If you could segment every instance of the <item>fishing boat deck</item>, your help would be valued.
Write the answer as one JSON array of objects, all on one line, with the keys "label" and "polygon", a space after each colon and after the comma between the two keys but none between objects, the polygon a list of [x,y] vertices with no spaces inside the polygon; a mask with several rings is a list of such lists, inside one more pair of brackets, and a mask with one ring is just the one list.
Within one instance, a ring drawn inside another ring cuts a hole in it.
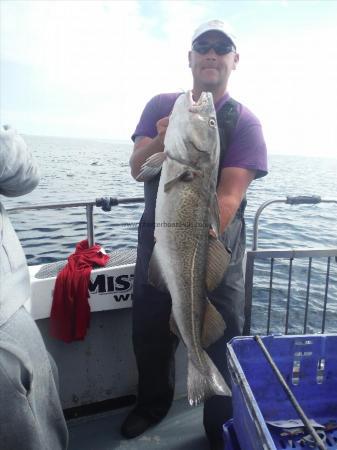
[{"label": "fishing boat deck", "polygon": [[68,420],[68,425],[70,438],[69,445],[69,450],[142,450],[160,449],[171,450],[208,450],[208,444],[205,436],[202,421],[202,406],[194,407],[189,406],[186,397],[175,400],[166,418],[161,422],[137,438],[129,440],[123,439],[120,433],[120,427],[130,408],[125,408],[91,416]]}]

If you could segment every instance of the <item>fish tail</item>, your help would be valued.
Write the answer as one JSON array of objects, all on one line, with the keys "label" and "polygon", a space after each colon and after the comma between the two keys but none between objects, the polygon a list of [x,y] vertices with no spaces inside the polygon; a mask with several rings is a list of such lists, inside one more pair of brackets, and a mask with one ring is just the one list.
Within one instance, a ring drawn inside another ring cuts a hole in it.
[{"label": "fish tail", "polygon": [[221,374],[207,354],[208,353],[204,352],[205,367],[206,369],[204,373],[201,373],[190,358],[188,361],[188,378],[187,382],[188,394],[188,400],[191,406],[196,406],[208,398],[217,395],[231,396],[231,391]]}]

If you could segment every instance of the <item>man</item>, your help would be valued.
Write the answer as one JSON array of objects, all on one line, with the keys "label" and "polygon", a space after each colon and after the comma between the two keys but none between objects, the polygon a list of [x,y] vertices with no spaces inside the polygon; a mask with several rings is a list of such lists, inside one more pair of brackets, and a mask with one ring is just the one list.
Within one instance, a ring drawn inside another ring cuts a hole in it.
[{"label": "man", "polygon": [[[266,148],[259,121],[247,108],[230,98],[226,88],[231,71],[236,69],[239,59],[234,40],[228,33],[223,22],[214,20],[201,25],[195,32],[192,39],[192,49],[187,55],[193,78],[193,97],[196,102],[203,91],[212,92],[216,111],[221,147],[219,174],[217,191],[220,215],[221,240],[232,253],[231,262],[219,287],[208,296],[222,315],[227,325],[224,336],[206,350],[228,383],[230,383],[226,359],[226,344],[229,339],[242,333],[244,318],[244,285],[242,265],[245,249],[245,228],[243,215],[245,206],[245,193],[251,181],[267,174]],[[125,437],[132,438],[144,432],[147,428],[161,420],[170,408],[174,392],[174,355],[178,339],[170,332],[169,321],[171,306],[170,296],[159,292],[147,283],[147,270],[154,243],[153,238],[156,196],[160,174],[155,179],[144,183],[145,207],[139,228],[138,249],[134,283],[133,326],[133,342],[139,373],[138,404],[123,423],[121,431]],[[131,171],[134,178],[138,176],[142,165],[149,156],[163,150],[165,134],[169,121],[168,117],[179,93],[155,96],[146,106],[132,138],[135,144],[130,161]],[[212,450],[223,449],[222,426],[232,415],[231,397],[215,396],[206,401],[204,407],[204,426]]]},{"label": "man", "polygon": [[[4,208],[0,202],[0,406],[0,450],[63,450],[67,448],[68,434],[57,390],[57,370],[54,362],[50,358],[35,322],[23,306],[30,295],[30,285],[28,269],[24,253]],[[0,132],[0,194],[10,197],[20,196],[33,190],[39,182],[37,167],[24,141],[12,128],[4,127]]]}]

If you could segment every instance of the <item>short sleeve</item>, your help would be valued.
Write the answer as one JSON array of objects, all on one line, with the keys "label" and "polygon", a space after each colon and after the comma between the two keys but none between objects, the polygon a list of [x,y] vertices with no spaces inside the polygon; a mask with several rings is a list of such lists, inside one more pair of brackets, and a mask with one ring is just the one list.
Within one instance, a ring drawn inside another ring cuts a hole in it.
[{"label": "short sleeve", "polygon": [[157,121],[164,117],[168,116],[171,112],[173,108],[175,102],[180,93],[169,93],[165,94],[160,94],[152,98],[146,105],[142,113],[138,124],[134,132],[130,138],[134,141],[139,136],[144,136],[152,138],[156,137],[157,133],[156,125]]},{"label": "short sleeve", "polygon": [[153,138],[157,135],[156,122],[160,119],[157,119],[158,113],[159,96],[155,96],[147,103],[143,111],[138,124],[131,138],[134,142],[137,136],[145,136]]},{"label": "short sleeve", "polygon": [[267,154],[267,149],[261,125],[259,121],[248,109],[244,109],[240,116],[236,127],[234,131],[223,162],[223,167],[238,167],[252,170],[256,170],[256,179],[264,176],[268,173]]}]

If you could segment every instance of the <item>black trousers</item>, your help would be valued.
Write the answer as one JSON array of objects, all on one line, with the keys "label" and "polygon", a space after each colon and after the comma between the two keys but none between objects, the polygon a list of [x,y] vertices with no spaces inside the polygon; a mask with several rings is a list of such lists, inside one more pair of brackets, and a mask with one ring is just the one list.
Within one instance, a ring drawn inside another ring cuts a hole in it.
[{"label": "black trousers", "polygon": [[[139,374],[138,397],[138,408],[144,415],[154,419],[161,419],[168,412],[174,396],[175,374],[175,365],[174,356],[179,340],[170,330],[169,321],[171,310],[171,299],[169,294],[164,294],[147,284],[147,274],[148,264],[153,248],[153,230],[141,224],[139,232],[139,241],[134,283],[133,320],[133,343]],[[226,356],[226,344],[231,338],[242,334],[244,319],[244,282],[242,264],[245,248],[245,226],[243,217],[235,217],[231,224],[221,238],[223,242],[232,252],[231,262],[221,284],[212,292],[208,294],[209,298],[222,315],[227,325],[224,336],[206,350],[226,381],[230,385]],[[232,415],[232,408],[231,397],[215,396],[205,401],[204,408],[204,425],[206,433],[210,441],[222,440],[222,426]]]}]

